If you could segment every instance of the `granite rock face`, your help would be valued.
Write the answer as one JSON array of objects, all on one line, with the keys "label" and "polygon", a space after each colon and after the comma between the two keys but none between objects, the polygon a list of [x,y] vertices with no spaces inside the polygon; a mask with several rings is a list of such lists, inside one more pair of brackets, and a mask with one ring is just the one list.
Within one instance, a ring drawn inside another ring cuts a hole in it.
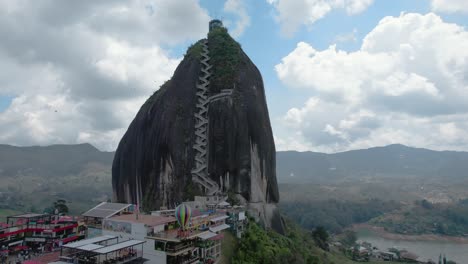
[{"label": "granite rock face", "polygon": [[[207,172],[209,178],[219,186],[220,193],[230,193],[236,195],[248,208],[253,216],[266,226],[282,232],[283,226],[276,204],[279,198],[275,167],[275,147],[267,107],[261,74],[257,68],[223,27],[209,33],[206,44],[210,51],[210,62],[212,74],[207,96],[213,96],[223,90],[232,89],[230,95],[210,101],[207,115]],[[202,42],[200,41],[190,48],[171,79],[167,82],[147,100],[141,108],[120,142],[115,155],[112,171],[114,198],[116,202],[140,203],[145,210],[153,210],[162,207],[172,208],[183,201],[191,199],[195,195],[203,195],[205,191],[201,186],[192,180],[192,171],[195,165],[195,132],[197,105],[198,101],[196,92],[202,68]]]}]

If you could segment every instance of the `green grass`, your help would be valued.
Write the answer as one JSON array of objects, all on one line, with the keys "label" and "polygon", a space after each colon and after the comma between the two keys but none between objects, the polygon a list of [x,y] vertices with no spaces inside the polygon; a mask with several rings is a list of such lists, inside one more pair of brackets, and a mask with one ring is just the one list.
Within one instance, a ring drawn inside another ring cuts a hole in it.
[{"label": "green grass", "polygon": [[222,249],[221,264],[230,264],[233,257],[238,246],[238,239],[230,232],[224,232],[224,238],[222,242]]}]

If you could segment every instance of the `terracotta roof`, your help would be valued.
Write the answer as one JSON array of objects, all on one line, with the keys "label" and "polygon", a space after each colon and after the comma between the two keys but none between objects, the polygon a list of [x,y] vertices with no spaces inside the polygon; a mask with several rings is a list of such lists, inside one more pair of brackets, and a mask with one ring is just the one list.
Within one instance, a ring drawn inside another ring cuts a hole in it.
[{"label": "terracotta roof", "polygon": [[134,223],[142,223],[148,226],[155,226],[172,222],[176,222],[176,218],[171,216],[164,216],[142,215],[138,215],[138,220],[135,214],[130,214],[124,215],[126,214],[122,215],[116,216],[110,218],[110,219],[115,220]]}]

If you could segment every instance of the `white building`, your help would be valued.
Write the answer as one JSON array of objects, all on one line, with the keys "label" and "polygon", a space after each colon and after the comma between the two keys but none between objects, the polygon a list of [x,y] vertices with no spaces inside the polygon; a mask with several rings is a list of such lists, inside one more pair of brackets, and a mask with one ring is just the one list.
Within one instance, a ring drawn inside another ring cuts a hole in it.
[{"label": "white building", "polygon": [[165,227],[168,223],[175,223],[176,219],[173,217],[165,216],[143,215],[138,215],[134,214],[132,215],[122,215],[109,218],[103,220],[102,231],[104,235],[114,235],[119,237],[119,240],[133,239],[146,241],[143,247],[144,252],[143,257],[149,261],[149,263],[160,264],[166,264],[166,252],[155,250],[155,242],[151,239],[147,239],[147,237],[159,232],[164,231]]}]

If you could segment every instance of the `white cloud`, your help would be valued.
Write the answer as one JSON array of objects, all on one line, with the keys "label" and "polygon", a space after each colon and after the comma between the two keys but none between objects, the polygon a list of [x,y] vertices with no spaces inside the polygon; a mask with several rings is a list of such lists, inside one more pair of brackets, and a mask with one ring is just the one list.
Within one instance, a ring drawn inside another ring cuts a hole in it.
[{"label": "white cloud", "polygon": [[282,33],[288,36],[293,35],[301,25],[310,26],[318,20],[323,18],[330,12],[335,9],[344,9],[348,15],[354,15],[362,12],[373,3],[373,0],[267,0],[268,3],[274,6],[277,12],[277,19],[281,25]]},{"label": "white cloud", "polygon": [[161,46],[195,40],[206,34],[209,17],[196,0],[161,0],[151,1],[141,0],[125,1],[78,1],[71,4],[52,0],[44,1],[0,0],[0,34],[7,37],[0,42],[0,95],[15,96],[11,105],[0,114],[0,142],[9,144],[24,145],[89,142],[104,150],[114,150],[130,122],[146,98],[171,76],[180,59],[171,57]]},{"label": "white cloud", "polygon": [[275,67],[278,77],[287,87],[309,91],[313,96],[303,106],[290,109],[283,117],[283,125],[299,131],[303,143],[308,146],[313,146],[314,150],[334,151],[394,143],[398,143],[442,149],[468,149],[468,126],[464,125],[468,122],[468,45],[468,33],[463,27],[445,22],[435,14],[430,13],[426,15],[414,14],[402,14],[398,17],[386,17],[366,36],[360,49],[353,52],[338,51],[335,45],[320,51],[315,49],[309,44],[302,42]]},{"label": "white cloud", "polygon": [[431,0],[431,7],[433,11],[447,13],[454,13],[458,12],[463,13],[468,13],[468,1],[464,0]]},{"label": "white cloud", "polygon": [[357,42],[357,30],[355,27],[352,32],[344,33],[345,34],[340,34],[336,35],[334,39],[335,43],[340,43],[353,42]]},{"label": "white cloud", "polygon": [[245,6],[243,0],[227,0],[224,5],[224,10],[225,12],[234,14],[238,17],[235,28],[231,31],[231,35],[234,37],[239,37],[245,30],[250,24],[250,17],[248,14]]}]

